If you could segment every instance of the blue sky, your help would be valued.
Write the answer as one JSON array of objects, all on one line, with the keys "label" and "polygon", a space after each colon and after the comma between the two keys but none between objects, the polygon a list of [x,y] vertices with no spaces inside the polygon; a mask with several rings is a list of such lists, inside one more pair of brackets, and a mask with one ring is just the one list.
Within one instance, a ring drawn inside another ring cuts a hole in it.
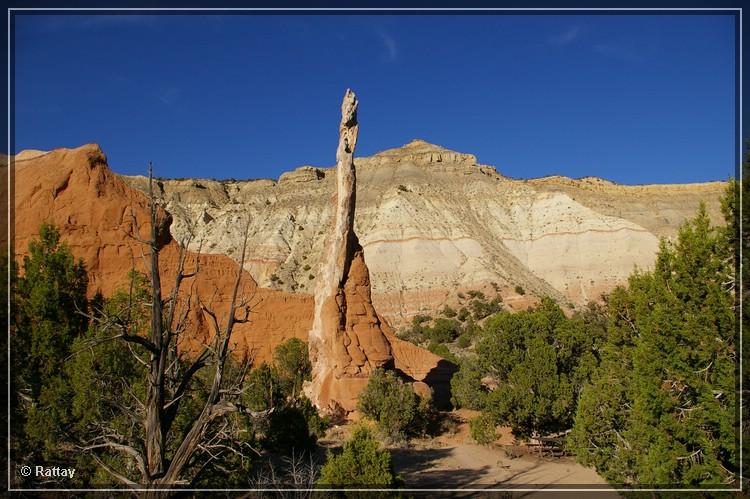
[{"label": "blue sky", "polygon": [[99,142],[116,172],[142,175],[149,160],[160,177],[273,178],[300,165],[334,165],[341,97],[350,86],[360,98],[360,135],[356,155],[363,156],[420,138],[459,151],[472,153],[505,175],[523,178],[559,174],[575,177],[594,175],[629,184],[721,180],[735,174],[735,21],[729,15],[385,15],[367,16],[345,15],[95,15],[15,15],[15,149],[47,149]]}]

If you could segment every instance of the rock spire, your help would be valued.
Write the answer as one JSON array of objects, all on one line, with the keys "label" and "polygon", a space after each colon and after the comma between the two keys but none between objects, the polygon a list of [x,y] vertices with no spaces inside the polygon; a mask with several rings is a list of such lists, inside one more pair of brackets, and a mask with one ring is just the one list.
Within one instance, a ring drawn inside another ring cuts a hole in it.
[{"label": "rock spire", "polygon": [[345,416],[356,408],[357,397],[366,384],[373,369],[393,363],[391,345],[384,332],[385,327],[372,305],[369,272],[364,259],[364,252],[354,231],[354,220],[356,189],[356,173],[353,157],[358,134],[357,112],[358,102],[354,92],[347,90],[343,99],[339,142],[337,152],[337,193],[335,197],[335,218],[326,256],[323,261],[319,280],[315,292],[315,304],[313,324],[309,334],[310,357],[312,365],[312,381],[306,384],[305,393],[321,411],[338,416]]}]

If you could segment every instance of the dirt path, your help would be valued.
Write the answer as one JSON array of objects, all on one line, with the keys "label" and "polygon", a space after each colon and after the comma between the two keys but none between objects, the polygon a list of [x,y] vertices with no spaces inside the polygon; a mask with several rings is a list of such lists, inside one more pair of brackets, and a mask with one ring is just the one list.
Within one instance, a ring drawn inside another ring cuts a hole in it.
[{"label": "dirt path", "polygon": [[[596,492],[585,495],[600,497],[619,497],[613,492],[605,493],[608,488],[605,480],[592,469],[582,466],[569,457],[546,457],[533,454],[513,446],[513,438],[508,428],[500,429],[500,437],[495,445],[487,446],[475,444],[469,435],[468,420],[475,415],[466,411],[458,411],[451,414],[457,421],[455,431],[429,440],[413,440],[407,447],[391,449],[394,467],[404,480],[406,488],[504,488],[547,489],[543,497],[550,497],[549,489],[562,488],[602,488]],[[525,498],[536,496],[542,493],[529,492],[522,494]]]},{"label": "dirt path", "polygon": [[[513,445],[514,441],[509,429],[501,427],[499,432],[501,436],[495,444],[488,446],[478,445],[470,438],[468,421],[478,413],[474,411],[461,410],[445,414],[456,422],[452,430],[434,438],[412,440],[404,446],[390,448],[394,468],[404,481],[404,488],[412,489],[526,489],[521,492],[513,493],[513,497],[539,497],[546,499],[553,497],[602,497],[615,499],[620,496],[608,487],[606,481],[592,469],[582,466],[569,457],[548,457],[536,455],[525,448]],[[337,447],[348,437],[352,427],[344,426],[329,432],[326,439],[318,442],[326,447]],[[577,489],[599,489],[591,492],[554,492],[558,488]],[[476,492],[467,491],[450,494],[459,497],[476,495]],[[542,493],[527,489],[545,489]]]},{"label": "dirt path", "polygon": [[539,457],[527,455],[513,458],[507,456],[502,448],[484,446],[468,443],[462,443],[454,446],[391,449],[395,469],[404,479],[406,487],[423,488],[486,488],[527,485],[531,488],[568,485],[572,488],[592,486],[606,486],[606,482],[593,470],[577,464],[571,458]]}]

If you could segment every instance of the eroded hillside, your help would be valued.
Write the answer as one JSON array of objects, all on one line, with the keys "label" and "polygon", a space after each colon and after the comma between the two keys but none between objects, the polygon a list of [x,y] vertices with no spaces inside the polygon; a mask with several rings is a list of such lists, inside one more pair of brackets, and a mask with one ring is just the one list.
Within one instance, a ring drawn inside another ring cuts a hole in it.
[{"label": "eroded hillside", "polygon": [[[693,214],[702,200],[716,223],[721,221],[720,200],[726,185],[722,182],[681,185],[621,186],[595,177],[573,180],[562,176],[520,181],[500,175],[494,168],[479,164],[475,157],[416,140],[404,146],[357,159],[358,185],[355,223],[371,274],[374,305],[397,328],[418,312],[433,311],[452,300],[457,290],[484,289],[493,294],[497,288],[508,305],[522,307],[530,295],[548,295],[580,305],[623,282],[635,267],[650,268],[661,236],[673,237],[681,223]],[[325,231],[332,217],[331,200],[335,190],[333,169],[304,166],[281,176],[279,180],[222,181],[198,179],[160,181],[161,195],[174,220],[170,230],[177,241],[192,229],[198,236],[191,249],[237,257],[240,245],[239,221],[251,217],[251,259],[245,267],[261,286],[289,292],[309,293],[313,289],[323,251]],[[122,177],[129,185],[144,190],[144,177]],[[514,291],[518,285],[528,293],[523,297]]]},{"label": "eroded hillside", "polygon": [[[144,238],[148,232],[148,198],[110,170],[105,155],[97,145],[89,144],[76,148],[18,154],[13,161],[15,190],[14,201],[14,249],[16,260],[20,265],[31,241],[38,238],[40,223],[54,223],[75,257],[83,260],[89,279],[89,296],[101,291],[106,297],[126,288],[130,269],[145,271],[143,255],[149,251],[132,234]],[[257,365],[271,360],[274,347],[293,336],[307,341],[313,318],[313,300],[310,294],[288,292],[260,287],[249,273],[245,271],[240,292],[250,307],[250,321],[235,325],[230,346],[236,355],[252,357]],[[237,267],[226,255],[188,252],[185,267],[190,273],[200,261],[200,271],[181,289],[191,294],[186,299],[198,299],[222,317],[226,315]],[[442,358],[395,337],[388,330],[394,365],[416,381],[432,380]],[[179,262],[179,247],[170,232],[173,217],[160,209],[158,219],[160,271],[165,297],[170,291]],[[188,351],[198,351],[212,335],[207,316],[198,305],[187,308],[184,335],[178,339],[178,347]],[[234,226],[235,237],[240,237],[241,227]],[[437,379],[435,383],[445,383],[446,379]],[[172,230],[179,235],[180,228]]]}]

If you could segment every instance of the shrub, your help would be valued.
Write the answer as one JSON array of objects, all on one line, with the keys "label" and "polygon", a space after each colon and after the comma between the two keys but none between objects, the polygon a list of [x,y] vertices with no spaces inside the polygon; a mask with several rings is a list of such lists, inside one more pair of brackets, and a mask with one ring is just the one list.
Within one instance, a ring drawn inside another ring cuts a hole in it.
[{"label": "shrub", "polygon": [[457,343],[460,348],[465,348],[469,347],[471,342],[471,338],[466,333],[459,335]]},{"label": "shrub", "polygon": [[497,423],[511,426],[515,435],[522,438],[560,432],[571,428],[578,397],[597,362],[598,345],[602,342],[579,316],[567,319],[561,308],[552,299],[544,298],[538,308],[514,314],[502,312],[488,319],[484,326],[482,337],[475,345],[482,376],[491,374],[499,383],[499,387],[485,396],[484,409]]},{"label": "shrub", "polygon": [[481,414],[470,421],[470,433],[472,438],[479,444],[486,445],[493,443],[498,437],[495,424],[491,417],[485,414]]},{"label": "shrub", "polygon": [[421,325],[422,323],[431,321],[431,317],[427,315],[419,314],[418,314],[413,317],[412,322],[413,325]]},{"label": "shrub", "polygon": [[470,316],[463,326],[462,331],[462,335],[467,336],[470,340],[482,333],[482,327],[472,318]]},{"label": "shrub", "polygon": [[285,454],[289,453],[312,450],[315,446],[316,438],[310,431],[304,414],[296,406],[287,406],[275,411],[270,417],[268,429],[264,443],[264,447],[272,451]]},{"label": "shrub", "polygon": [[296,405],[297,409],[302,413],[305,418],[310,435],[314,437],[317,440],[323,437],[328,429],[331,425],[331,420],[330,416],[320,416],[317,410],[310,400],[306,397],[302,396],[297,400]]},{"label": "shrub", "polygon": [[286,454],[313,450],[317,440],[323,436],[330,425],[330,419],[326,417],[320,417],[316,409],[306,397],[302,396],[290,405],[286,406],[275,412],[271,416],[264,446],[273,451]]},{"label": "shrub", "polygon": [[274,352],[273,367],[264,363],[248,374],[241,402],[251,410],[260,411],[274,408],[274,412],[268,418],[252,423],[252,428],[256,435],[261,434],[263,447],[272,451],[286,454],[297,451],[309,451],[329,426],[328,418],[321,418],[312,404],[306,397],[300,395],[303,381],[310,378],[311,368],[308,356],[307,343],[297,338],[292,338],[278,345]]},{"label": "shrub", "polygon": [[306,264],[303,268],[304,271],[309,271],[311,268],[312,267],[308,264]]},{"label": "shrub", "polygon": [[251,410],[256,411],[262,411],[281,404],[284,397],[276,380],[273,371],[265,362],[249,373],[245,382],[246,386],[242,396],[242,403]]},{"label": "shrub", "polygon": [[469,290],[471,291],[467,291],[468,296],[471,298],[483,300],[485,299],[485,295],[482,291],[474,290]]},{"label": "shrub", "polygon": [[394,474],[390,454],[387,449],[382,449],[370,430],[360,425],[355,430],[351,438],[344,444],[342,452],[338,455],[334,455],[329,451],[325,465],[321,468],[321,477],[318,484],[328,486],[378,486],[391,487],[396,484],[396,478]]},{"label": "shrub", "polygon": [[401,338],[416,344],[422,343],[425,339],[425,329],[430,329],[418,325],[414,325],[409,328],[407,328],[401,331],[400,336]]},{"label": "shrub", "polygon": [[459,311],[457,315],[457,319],[462,322],[463,322],[468,318],[470,314],[466,307],[462,307]]},{"label": "shrub", "polygon": [[429,338],[436,343],[447,343],[453,341],[460,333],[460,326],[459,322],[453,319],[437,318],[433,327],[426,331]]},{"label": "shrub", "polygon": [[442,315],[448,318],[452,318],[456,316],[458,314],[457,313],[454,309],[447,305],[445,305],[445,306],[441,312]]},{"label": "shrub", "polygon": [[474,317],[477,321],[485,318],[502,310],[501,302],[499,298],[495,298],[488,303],[479,299],[475,299],[469,304],[474,313]]},{"label": "shrub", "polygon": [[485,401],[488,392],[482,384],[481,380],[483,376],[483,372],[476,356],[472,356],[462,359],[459,371],[453,375],[450,382],[451,386],[451,402],[454,407],[480,410],[484,408]]},{"label": "shrub", "polygon": [[434,434],[440,433],[443,419],[435,407],[432,400],[432,395],[428,397],[417,396],[418,403],[415,411],[415,415],[409,428],[408,433],[417,435]]},{"label": "shrub", "polygon": [[442,357],[447,360],[455,364],[459,364],[459,361],[456,357],[448,348],[445,344],[439,344],[432,341],[428,346],[428,350],[433,353]]},{"label": "shrub", "polygon": [[405,384],[391,371],[386,372],[377,368],[373,373],[367,385],[360,395],[358,403],[358,407],[361,412],[375,421],[378,425],[379,430],[389,439],[395,441],[403,439],[416,414],[417,398],[410,386]]},{"label": "shrub", "polygon": [[309,380],[311,375],[311,367],[307,344],[299,338],[292,338],[276,346],[274,353],[274,373],[277,377],[280,388],[284,395],[294,397],[300,392],[304,380]]},{"label": "shrub", "polygon": [[515,288],[515,292],[520,295],[525,295],[525,291],[523,287],[519,285],[516,285]]}]

